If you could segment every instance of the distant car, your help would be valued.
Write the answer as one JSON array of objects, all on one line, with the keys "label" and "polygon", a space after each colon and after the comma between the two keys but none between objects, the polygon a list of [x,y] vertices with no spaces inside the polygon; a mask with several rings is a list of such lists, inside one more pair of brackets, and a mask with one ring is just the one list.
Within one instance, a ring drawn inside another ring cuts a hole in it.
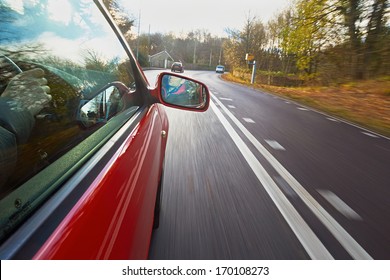
[{"label": "distant car", "polygon": [[160,73],[154,88],[147,80],[122,34],[101,0],[62,0],[60,5],[56,0],[18,1],[18,4],[3,0],[0,5],[1,20],[0,25],[0,219],[0,259],[70,259],[74,260],[93,259],[147,259],[153,229],[158,227],[164,169],[165,152],[169,128],[168,118],[163,105],[189,111],[203,112],[208,109],[210,98],[207,86],[193,79],[169,72]]},{"label": "distant car", "polygon": [[225,69],[226,68],[222,65],[218,65],[216,68],[216,73],[224,73]]},{"label": "distant car", "polygon": [[184,72],[184,68],[181,62],[174,62],[172,65],[171,70],[172,72],[176,72],[183,73]]}]

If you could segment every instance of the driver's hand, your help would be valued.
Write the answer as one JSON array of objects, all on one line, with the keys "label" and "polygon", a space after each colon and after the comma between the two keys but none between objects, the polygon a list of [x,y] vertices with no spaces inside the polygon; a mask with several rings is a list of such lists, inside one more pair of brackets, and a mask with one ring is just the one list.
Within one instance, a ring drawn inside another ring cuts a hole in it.
[{"label": "driver's hand", "polygon": [[40,67],[20,73],[11,79],[2,95],[4,97],[11,98],[15,100],[15,108],[21,109],[20,108],[30,111],[33,116],[37,114],[51,101],[52,97],[49,93],[50,89],[47,85],[47,81],[44,77],[44,71]]}]

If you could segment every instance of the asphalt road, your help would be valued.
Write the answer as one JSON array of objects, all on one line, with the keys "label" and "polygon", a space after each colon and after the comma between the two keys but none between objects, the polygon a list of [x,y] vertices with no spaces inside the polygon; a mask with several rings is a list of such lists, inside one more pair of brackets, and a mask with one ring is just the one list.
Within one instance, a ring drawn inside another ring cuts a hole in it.
[{"label": "asphalt road", "polygon": [[[193,113],[167,108],[170,124],[166,156],[162,210],[159,230],[154,231],[149,255],[150,259],[372,259],[390,259],[390,139],[284,99],[260,91],[223,81],[217,73],[188,71],[183,73],[207,84],[212,94],[212,105],[206,113]],[[145,71],[150,83],[154,84],[157,71]]]}]

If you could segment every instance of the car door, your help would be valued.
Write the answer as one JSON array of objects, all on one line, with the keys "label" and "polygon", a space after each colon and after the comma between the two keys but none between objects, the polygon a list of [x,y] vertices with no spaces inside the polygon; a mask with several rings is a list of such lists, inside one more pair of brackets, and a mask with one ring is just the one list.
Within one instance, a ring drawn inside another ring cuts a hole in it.
[{"label": "car door", "polygon": [[[12,33],[0,33],[5,64],[16,73],[23,74],[38,68],[44,71],[52,101],[34,116],[28,136],[24,142],[17,142],[15,161],[1,186],[0,215],[0,259],[16,258],[55,259],[142,259],[147,257],[153,222],[154,208],[165,148],[167,125],[165,115],[152,100],[148,88],[148,84],[133,57],[124,38],[111,20],[106,9],[100,3],[72,1],[68,0],[58,5],[57,1],[25,3],[23,9],[10,5],[2,6],[2,13],[8,20],[3,22]],[[9,88],[7,84],[15,77],[7,72],[4,79],[6,92]],[[27,40],[33,50],[24,49]],[[18,131],[8,131],[15,134],[18,140]],[[24,92],[12,92],[20,96]],[[31,26],[37,27],[31,32]]]},{"label": "car door", "polygon": [[159,113],[155,105],[142,111],[138,120],[131,124],[132,130],[121,143],[82,196],[40,250],[34,257],[40,259],[142,259],[147,257],[152,227],[156,195],[162,157],[161,133],[162,129]]}]

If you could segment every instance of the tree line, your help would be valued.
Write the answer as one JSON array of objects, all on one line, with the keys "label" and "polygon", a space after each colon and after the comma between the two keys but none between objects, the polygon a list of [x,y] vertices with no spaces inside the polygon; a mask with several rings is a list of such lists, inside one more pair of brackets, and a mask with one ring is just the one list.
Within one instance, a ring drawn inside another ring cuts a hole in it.
[{"label": "tree line", "polygon": [[172,33],[164,34],[160,33],[136,34],[134,32],[136,19],[130,15],[125,13],[119,2],[115,0],[102,0],[106,6],[127,40],[134,53],[136,53],[139,63],[144,67],[149,66],[149,56],[166,50],[176,61],[180,61],[184,63],[187,69],[210,69],[223,62],[223,41],[226,39],[211,35],[207,30],[195,29],[183,35],[178,36]]},{"label": "tree line", "polygon": [[226,60],[230,63],[233,68],[246,67],[243,53],[250,53],[254,54],[259,69],[275,76],[277,74],[295,76],[305,82],[314,82],[322,84],[336,83],[350,80],[371,79],[390,75],[390,39],[389,0],[297,0],[287,9],[278,14],[266,24],[255,18],[248,16],[243,29],[239,31],[231,31],[224,47]]},{"label": "tree line", "polygon": [[390,9],[389,0],[295,0],[288,8],[276,15],[266,23],[248,13],[241,30],[226,29],[227,37],[223,38],[211,35],[207,30],[195,30],[184,35],[164,34],[159,33],[135,35],[129,31],[134,24],[135,20],[120,12],[120,7],[112,0],[105,0],[113,15],[122,30],[126,35],[133,50],[137,52],[139,60],[142,66],[148,66],[148,56],[166,50],[177,60],[194,69],[212,69],[218,64],[224,64],[229,70],[249,71],[250,66],[245,59],[245,55],[249,53],[254,55],[258,71],[264,75],[269,75],[268,83],[272,83],[276,78],[281,77],[298,80],[302,83],[310,83],[329,84],[362,79],[373,79],[390,76]]},{"label": "tree line", "polygon": [[132,49],[138,49],[140,54],[139,59],[140,63],[144,66],[148,64],[148,55],[155,54],[165,50],[175,59],[173,60],[184,62],[186,69],[210,69],[215,68],[216,65],[222,63],[223,57],[223,48],[222,44],[224,39],[213,36],[206,30],[195,30],[179,37],[172,34],[163,34],[159,33],[147,34],[141,34],[138,38],[131,41]]}]

